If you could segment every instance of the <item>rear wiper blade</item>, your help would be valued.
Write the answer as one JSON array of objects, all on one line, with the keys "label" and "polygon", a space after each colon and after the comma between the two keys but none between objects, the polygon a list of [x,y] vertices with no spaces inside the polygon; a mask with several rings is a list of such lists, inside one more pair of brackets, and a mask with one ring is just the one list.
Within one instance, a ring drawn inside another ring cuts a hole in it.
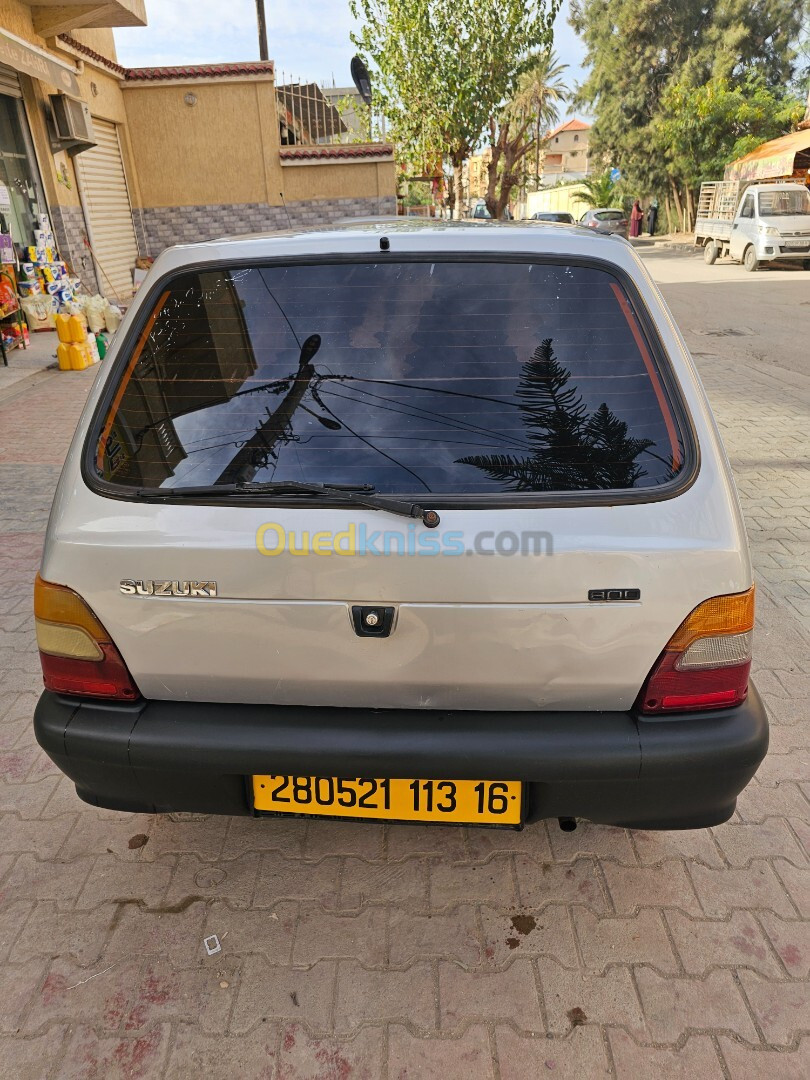
[{"label": "rear wiper blade", "polygon": [[426,510],[418,503],[376,493],[373,484],[353,485],[309,483],[290,481],[269,481],[265,482],[241,482],[192,487],[161,489],[142,489],[138,491],[139,497],[160,499],[173,498],[190,498],[202,496],[271,494],[276,495],[317,495],[332,501],[360,506],[368,509],[383,510],[402,516],[419,519],[429,528],[436,528],[441,521],[436,510]]}]

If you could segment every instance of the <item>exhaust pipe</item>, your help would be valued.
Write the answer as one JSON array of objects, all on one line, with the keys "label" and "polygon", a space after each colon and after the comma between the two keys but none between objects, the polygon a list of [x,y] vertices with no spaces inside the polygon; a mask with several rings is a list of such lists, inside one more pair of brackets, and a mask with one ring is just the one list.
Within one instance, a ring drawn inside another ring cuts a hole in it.
[{"label": "exhaust pipe", "polygon": [[558,823],[561,830],[565,832],[571,832],[576,830],[577,826],[577,822],[575,818],[571,817],[558,817]]}]

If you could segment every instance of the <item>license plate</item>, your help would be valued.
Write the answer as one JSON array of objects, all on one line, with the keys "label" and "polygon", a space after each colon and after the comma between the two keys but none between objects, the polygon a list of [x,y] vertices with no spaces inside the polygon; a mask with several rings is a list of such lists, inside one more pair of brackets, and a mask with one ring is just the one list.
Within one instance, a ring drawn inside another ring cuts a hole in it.
[{"label": "license plate", "polygon": [[789,249],[804,250],[810,248],[810,244],[808,241],[798,240],[794,240],[792,241],[786,241],[784,246]]},{"label": "license plate", "polygon": [[519,825],[522,819],[522,782],[515,781],[381,779],[377,778],[345,778],[269,775],[254,775],[253,780],[255,810],[297,814],[462,824]]}]

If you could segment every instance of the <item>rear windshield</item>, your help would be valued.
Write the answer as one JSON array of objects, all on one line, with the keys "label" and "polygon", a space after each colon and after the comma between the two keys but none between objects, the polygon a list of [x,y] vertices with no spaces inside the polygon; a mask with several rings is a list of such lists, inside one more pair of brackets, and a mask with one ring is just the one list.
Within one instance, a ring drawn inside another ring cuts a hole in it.
[{"label": "rear windshield", "polygon": [[599,220],[608,221],[617,221],[622,219],[625,215],[620,211],[604,211],[596,214],[596,216]]},{"label": "rear windshield", "polygon": [[371,485],[381,493],[491,494],[653,488],[672,480],[683,467],[682,437],[663,382],[626,294],[612,275],[595,267],[521,262],[389,261],[204,269],[175,278],[158,299],[119,376],[93,445],[97,477],[124,488],[169,488],[260,481]]}]

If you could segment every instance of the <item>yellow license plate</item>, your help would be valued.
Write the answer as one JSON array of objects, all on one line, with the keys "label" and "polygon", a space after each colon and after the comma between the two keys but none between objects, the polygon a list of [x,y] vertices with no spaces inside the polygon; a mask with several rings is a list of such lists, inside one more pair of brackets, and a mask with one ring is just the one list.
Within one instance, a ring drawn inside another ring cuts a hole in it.
[{"label": "yellow license plate", "polygon": [[516,825],[522,821],[522,783],[517,781],[433,780],[315,777],[274,775],[254,775],[253,780],[255,810],[299,814],[427,822]]}]

